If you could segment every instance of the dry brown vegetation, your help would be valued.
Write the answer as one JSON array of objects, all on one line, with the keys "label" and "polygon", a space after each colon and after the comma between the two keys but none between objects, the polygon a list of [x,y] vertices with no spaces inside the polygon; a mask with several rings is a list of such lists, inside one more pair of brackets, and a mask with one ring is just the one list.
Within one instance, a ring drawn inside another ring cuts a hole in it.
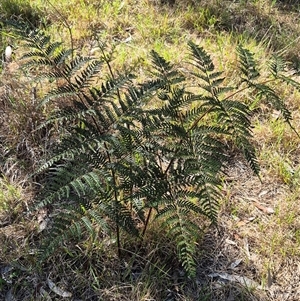
[{"label": "dry brown vegetation", "polygon": [[[182,268],[174,256],[176,252],[174,244],[165,235],[157,224],[153,223],[142,247],[129,237],[125,237],[124,258],[120,261],[115,250],[115,241],[107,236],[95,241],[88,236],[74,245],[69,242],[64,245],[63,252],[54,255],[41,265],[36,262],[34,251],[38,245],[40,224],[45,220],[47,212],[41,211],[35,214],[27,214],[40,184],[38,179],[28,177],[51,148],[51,133],[38,127],[50,113],[37,106],[40,86],[36,91],[31,89],[30,80],[19,68],[17,58],[21,56],[16,48],[15,60],[1,70],[0,82],[0,300],[157,300],[248,300],[295,301],[300,300],[300,142],[299,137],[285,124],[281,121],[277,111],[270,111],[267,106],[255,115],[254,141],[258,151],[261,168],[261,181],[251,171],[243,159],[234,153],[223,182],[218,228],[211,228],[199,236],[197,259],[197,277],[195,281],[186,280]],[[296,64],[299,51],[300,26],[299,21],[300,7],[297,1],[246,0],[234,1],[219,0],[207,1],[177,0],[174,6],[154,0],[130,1],[75,1],[27,1],[26,10],[23,1],[3,1],[0,5],[0,18],[14,17],[29,19],[34,26],[41,26],[56,39],[74,46],[76,50],[90,54],[96,52],[94,34],[116,45],[114,67],[136,65],[142,67],[148,66],[147,55],[152,48],[167,58],[179,63],[184,59],[186,42],[191,39],[199,43],[213,55],[215,61],[229,74],[236,63],[235,47],[240,42],[257,55],[257,59],[263,64],[272,53],[282,54]],[[293,114],[293,127],[300,133],[300,96],[298,91],[287,94],[285,87],[277,87]],[[17,43],[8,32],[1,32],[0,48],[4,49],[8,43]],[[111,251],[104,253],[103,251],[106,246],[111,246]],[[141,67],[140,76],[146,77]]]}]

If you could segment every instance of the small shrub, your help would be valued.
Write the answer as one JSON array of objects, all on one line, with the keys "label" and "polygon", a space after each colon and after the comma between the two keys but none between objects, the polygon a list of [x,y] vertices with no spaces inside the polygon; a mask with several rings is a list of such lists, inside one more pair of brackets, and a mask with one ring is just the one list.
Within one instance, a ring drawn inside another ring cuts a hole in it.
[{"label": "small shrub", "polygon": [[[189,275],[194,276],[196,272],[194,258],[199,230],[205,225],[197,223],[195,216],[204,216],[209,223],[217,224],[221,182],[220,178],[228,160],[228,144],[243,154],[255,174],[259,175],[259,168],[252,139],[251,122],[253,104],[246,104],[243,99],[247,89],[256,101],[255,108],[264,102],[280,111],[285,121],[291,125],[291,114],[284,102],[270,85],[272,83],[289,85],[300,90],[300,84],[286,74],[286,65],[280,58],[274,58],[270,64],[269,78],[261,81],[259,68],[252,54],[241,46],[237,47],[239,82],[236,86],[228,86],[222,72],[217,70],[209,54],[202,48],[192,42],[188,44],[190,60],[184,73],[155,52],[151,51],[152,69],[147,80],[139,82],[132,73],[125,70],[117,72],[113,71],[111,65],[112,55],[103,44],[98,43],[102,54],[98,59],[79,56],[73,57],[73,51],[64,49],[62,44],[54,42],[41,32],[33,32],[23,38],[23,67],[48,86],[40,105],[47,106],[51,103],[61,104],[52,113],[45,124],[60,128],[52,154],[35,173],[45,173],[46,177],[35,208],[48,207],[55,211],[56,218],[41,249],[43,257],[51,254],[62,241],[71,237],[79,237],[83,227],[94,236],[96,227],[115,235],[118,252],[121,257],[121,231],[125,231],[136,237],[141,242],[150,222],[154,219],[159,220],[176,243],[178,256]],[[107,80],[98,83],[99,78],[103,78],[105,72]]]}]

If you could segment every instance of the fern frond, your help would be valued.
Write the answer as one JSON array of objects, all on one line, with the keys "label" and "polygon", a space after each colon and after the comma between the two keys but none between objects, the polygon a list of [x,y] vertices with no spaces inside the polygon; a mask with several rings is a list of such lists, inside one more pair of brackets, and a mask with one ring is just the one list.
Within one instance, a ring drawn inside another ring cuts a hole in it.
[{"label": "fern frond", "polygon": [[239,45],[237,48],[237,52],[239,57],[240,70],[244,76],[243,80],[248,81],[252,81],[257,78],[258,78],[259,74],[259,72],[257,69],[257,64],[254,58],[254,55],[248,50]]},{"label": "fern frond", "polygon": [[251,114],[250,110],[248,106],[240,102],[227,99],[221,103],[224,110],[219,116],[221,122],[224,122],[225,127],[229,130],[229,132],[232,136],[233,140],[235,144],[242,152],[249,163],[251,168],[256,175],[259,175],[260,170],[254,146],[250,141],[252,137],[251,123],[250,118]]},{"label": "fern frond", "polygon": [[274,109],[280,111],[286,123],[287,122],[290,126],[291,124],[292,116],[290,110],[289,110],[284,102],[273,89],[268,86],[261,84],[256,84],[255,87],[258,91],[258,97],[264,98],[266,101],[274,107]]},{"label": "fern frond", "polygon": [[46,49],[46,45],[50,42],[50,36],[45,35],[45,33],[39,30],[32,30],[34,31],[30,31],[30,32],[27,36],[23,36],[23,40],[25,41],[25,45],[24,46],[28,48],[34,48],[39,49],[41,50]]},{"label": "fern frond", "polygon": [[[45,260],[55,252],[58,248],[62,246],[62,243],[68,239],[70,232],[74,232],[76,226],[76,222],[80,219],[81,215],[75,210],[68,210],[66,211],[62,211],[55,219],[51,229],[47,231],[46,238],[43,240],[38,253],[38,258],[41,262]],[[79,231],[77,229],[77,236]]]},{"label": "fern frond", "polygon": [[156,51],[152,50],[150,53],[151,55],[152,63],[154,67],[159,73],[163,74],[173,69],[173,65],[169,62],[166,61],[163,57],[159,55]]},{"label": "fern frond", "polygon": [[[52,90],[45,96],[40,105],[45,105],[49,101],[53,99],[59,99],[63,97],[77,96],[76,98],[88,88],[89,88],[91,84],[99,73],[102,63],[99,61],[93,61],[88,64],[76,75],[72,78],[68,79],[66,83],[62,86]],[[50,76],[55,75],[63,75],[65,78],[65,74],[71,73],[70,69],[66,72],[62,71],[59,73],[50,73]],[[66,67],[69,69],[69,66]]]},{"label": "fern frond", "polygon": [[82,56],[76,56],[72,61],[68,62],[64,65],[62,70],[63,70],[64,77],[67,79],[69,79],[76,75],[79,70],[88,64],[91,60],[91,58]]},{"label": "fern frond", "polygon": [[170,235],[175,239],[177,247],[178,256],[184,267],[190,277],[195,277],[196,271],[196,267],[194,258],[196,243],[197,233],[199,230],[195,223],[192,222],[190,218],[187,218],[189,211],[186,202],[182,202],[180,200],[177,202],[173,202],[169,205],[159,212],[156,218],[163,218],[165,226],[167,226],[169,230]]},{"label": "fern frond", "polygon": [[[205,74],[201,76],[203,76],[208,72],[212,72],[215,68],[212,60],[209,54],[201,47],[200,47],[191,41],[189,41],[188,44],[191,54],[192,62],[191,64],[195,66],[195,67],[200,70]],[[220,74],[216,73],[214,77],[219,77]],[[203,77],[202,79],[206,81],[207,81],[207,77]]]},{"label": "fern frond", "polygon": [[152,67],[157,71],[151,71],[152,75],[153,75],[162,80],[163,80],[164,84],[164,88],[168,88],[170,84],[177,84],[183,81],[184,77],[177,71],[174,65],[167,61],[156,52],[153,49],[150,54],[151,54]]},{"label": "fern frond", "polygon": [[112,229],[111,224],[110,226],[105,215],[103,215],[103,212],[99,211],[96,205],[95,208],[88,210],[88,215],[100,226],[101,230],[107,233],[110,233]]},{"label": "fern frond", "polygon": [[284,61],[282,57],[278,56],[273,56],[273,57],[269,64],[269,67],[273,76],[276,78],[284,71],[286,67],[286,63]]},{"label": "fern frond", "polygon": [[[150,78],[140,83],[128,72],[114,72],[111,67],[112,52],[107,51],[104,44],[99,43],[101,55],[99,59],[80,57],[71,58],[72,52],[59,43],[53,42],[43,33],[34,32],[27,36],[24,45],[28,47],[23,58],[27,68],[42,66],[46,68],[36,68],[36,79],[40,75],[49,80],[50,88],[40,104],[45,105],[51,100],[67,100],[68,104],[49,114],[45,125],[53,124],[58,129],[57,143],[51,147],[51,155],[36,172],[45,174],[44,185],[36,203],[36,208],[50,205],[58,218],[52,229],[53,244],[48,249],[53,251],[53,246],[70,235],[80,236],[89,233],[94,240],[99,226],[110,234],[115,231],[120,251],[120,230],[140,238],[139,222],[143,222],[146,231],[151,213],[160,219],[176,243],[179,258],[190,276],[195,276],[195,264],[194,257],[199,231],[194,217],[200,215],[213,224],[217,223],[221,184],[220,176],[228,159],[226,145],[230,142],[243,153],[253,171],[258,175],[259,167],[252,141],[251,119],[252,113],[248,105],[239,99],[239,94],[248,90],[255,94],[256,99],[264,99],[281,111],[285,120],[290,124],[291,114],[284,102],[272,88],[268,87],[270,80],[260,84],[258,66],[251,52],[239,46],[237,50],[238,54],[242,88],[228,86],[224,73],[216,69],[211,56],[201,47],[192,42],[188,43],[190,55],[190,69],[183,73],[177,66],[166,60],[156,52],[151,52],[152,65],[149,73]],[[300,85],[284,73],[285,65],[277,57],[270,65],[273,81],[282,81],[300,90]],[[108,73],[100,75],[108,79],[99,84],[97,80],[102,69]],[[189,89],[191,81],[197,85]]]},{"label": "fern frond", "polygon": [[48,192],[46,197],[39,201],[35,207],[37,209],[44,207],[55,202],[59,201],[63,199],[69,199],[72,193],[78,198],[83,197],[87,195],[92,195],[101,191],[102,191],[103,180],[100,180],[99,176],[95,172],[91,171],[79,176],[78,175],[74,177],[72,173],[69,172],[64,169],[60,169],[56,168],[54,173],[53,171],[51,176],[55,177],[49,187],[47,188]]},{"label": "fern frond", "polygon": [[135,222],[133,218],[130,210],[125,206],[119,202],[107,202],[103,201],[98,205],[101,210],[101,211],[105,212],[105,214],[119,226],[130,234],[137,237],[139,236],[139,233]]},{"label": "fern frond", "polygon": [[74,77],[74,84],[76,87],[78,91],[82,92],[84,88],[89,87],[94,80],[97,75],[98,75],[100,71],[100,67],[101,67],[103,63],[101,61],[93,60],[95,61],[91,61],[79,74]]},{"label": "fern frond", "polygon": [[[68,50],[63,49],[61,50],[56,52],[52,54],[52,53],[49,54],[47,53],[48,56],[51,56],[52,62],[53,60],[54,65],[59,67],[67,62],[72,56],[72,49],[66,49]],[[51,44],[50,47],[53,47]]]},{"label": "fern frond", "polygon": [[22,55],[21,60],[24,61],[22,65],[23,69],[27,69],[31,67],[38,66],[46,66],[53,68],[61,64],[66,62],[70,58],[72,51],[70,50],[64,50],[61,45],[63,44],[59,42],[51,42],[50,37],[45,35],[45,34],[40,32],[36,33],[37,32],[31,32],[25,39],[26,42],[22,45],[25,49],[29,49]]}]

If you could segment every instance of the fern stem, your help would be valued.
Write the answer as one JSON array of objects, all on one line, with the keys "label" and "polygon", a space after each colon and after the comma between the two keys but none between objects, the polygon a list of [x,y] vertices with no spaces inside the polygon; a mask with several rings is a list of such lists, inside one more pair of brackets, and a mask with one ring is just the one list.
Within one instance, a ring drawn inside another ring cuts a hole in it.
[{"label": "fern stem", "polygon": [[[110,62],[110,60],[105,53],[103,49],[103,47],[99,46],[101,47],[99,47],[103,56],[103,58],[109,70],[109,72],[111,75],[112,79],[116,79],[115,78]],[[117,95],[119,102],[121,99],[121,97],[119,89],[117,87]]]},{"label": "fern stem", "polygon": [[[113,80],[115,80],[115,76],[110,63],[110,60],[105,53],[103,47],[100,47],[100,50],[102,54],[104,60],[109,70],[109,72]],[[119,258],[121,255],[121,249],[119,233],[119,228],[117,224],[117,232],[118,248],[118,252]],[[119,101],[119,104],[121,101],[121,97],[120,92],[118,87],[117,89],[117,97]],[[130,209],[131,213],[133,209],[133,205],[131,201],[130,203]],[[131,185],[130,192],[131,197],[133,193],[133,188]],[[130,129],[130,125],[126,123],[126,128],[127,126],[128,130]],[[116,195],[115,198],[116,200]],[[109,157],[109,154],[108,155]]]},{"label": "fern stem", "polygon": [[213,106],[212,106],[204,112],[200,117],[199,115],[199,119],[198,117],[187,131],[188,133],[193,130],[204,117],[215,107]]},{"label": "fern stem", "polygon": [[[115,204],[115,211],[116,227],[117,243],[118,253],[118,257],[121,258],[121,250],[120,233],[120,229],[118,224],[119,220],[118,208],[117,206],[118,200],[118,196],[116,188],[116,182],[117,184],[115,172],[112,167],[111,169],[110,167],[111,174],[112,174],[114,194]],[[111,157],[109,153],[107,144],[105,142],[104,144],[108,160],[108,161],[110,164],[110,166],[112,162]]]},{"label": "fern stem", "polygon": [[[249,89],[249,86],[247,86],[243,88],[238,90],[222,99],[222,101],[227,100],[231,98],[237,94],[239,94],[245,90]],[[265,81],[259,84],[263,85],[267,84],[276,80],[276,78],[272,78],[274,79],[270,79]],[[254,84],[250,84],[254,87],[256,86]]]},{"label": "fern stem", "polygon": [[148,213],[144,228],[142,234],[142,236],[144,236],[146,231],[148,227],[149,221],[152,213],[152,209],[154,208],[151,207]]}]

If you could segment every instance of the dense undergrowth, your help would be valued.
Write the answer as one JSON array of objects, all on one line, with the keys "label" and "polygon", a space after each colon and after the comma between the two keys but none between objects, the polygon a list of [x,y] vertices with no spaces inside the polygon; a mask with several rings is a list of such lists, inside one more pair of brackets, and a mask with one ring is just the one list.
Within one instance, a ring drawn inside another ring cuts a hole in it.
[{"label": "dense undergrowth", "polygon": [[[275,114],[289,125],[295,139],[298,126],[293,123],[289,95],[295,95],[299,89],[297,59],[291,47],[282,50],[282,41],[272,35],[273,25],[269,27],[259,22],[261,30],[269,28],[269,34],[263,36],[258,29],[254,37],[264,45],[268,37],[266,56],[255,55],[241,43],[251,37],[251,31],[234,40],[240,42],[231,56],[230,71],[226,70],[228,62],[219,61],[204,48],[193,42],[183,44],[177,39],[179,26],[170,31],[168,24],[157,33],[153,24],[153,35],[141,28],[133,43],[146,37],[155,50],[142,60],[138,59],[139,52],[122,40],[135,34],[132,28],[124,33],[122,27],[129,24],[105,24],[105,34],[96,31],[97,24],[90,27],[92,49],[80,46],[83,40],[78,39],[78,30],[57,6],[47,6],[59,15],[70,49],[53,32],[54,19],[45,20],[45,14],[27,14],[28,2],[24,11],[18,3],[19,14],[31,22],[25,31],[24,23],[16,29],[19,19],[6,8],[6,17],[14,15],[10,21],[2,24],[2,43],[13,42],[16,54],[12,60],[3,64],[1,94],[2,104],[1,163],[3,198],[0,208],[4,227],[16,224],[23,225],[15,233],[16,238],[10,242],[6,232],[1,234],[5,245],[0,258],[4,258],[9,250],[13,250],[7,259],[15,274],[2,271],[1,286],[6,289],[12,281],[16,283],[13,292],[19,291],[19,298],[31,300],[18,275],[25,271],[32,279],[26,284],[33,289],[40,285],[35,274],[54,273],[56,281],[63,287],[62,274],[69,275],[76,271],[77,289],[72,290],[74,296],[90,299],[97,296],[109,300],[121,300],[127,293],[129,299],[146,300],[147,296],[156,300],[194,300],[214,296],[206,286],[191,293],[187,293],[186,278],[199,279],[199,259],[205,247],[201,247],[213,225],[222,225],[222,219],[218,218],[219,203],[224,198],[223,185],[230,165],[235,164],[239,153],[243,155],[253,172],[258,176],[260,168],[255,148],[260,147],[253,139],[252,127],[263,116],[264,120]],[[196,1],[184,2],[189,9],[192,19],[185,15],[185,26],[207,33],[243,31],[245,24],[233,23],[229,14],[222,14],[217,0],[201,5],[201,21],[193,18],[199,13]],[[156,41],[172,37],[171,43],[183,49],[173,63],[169,60],[174,50],[166,51]],[[291,173],[283,162],[278,171],[292,190],[297,184],[297,171]],[[118,0],[110,6],[100,1],[94,8],[111,9],[120,17],[129,4]],[[233,4],[229,6],[236,11],[256,7],[255,17],[263,16],[264,7],[247,0],[243,5]],[[179,1],[172,6],[154,3],[148,8],[159,7],[162,15],[182,7]],[[59,297],[70,296],[68,290],[55,291],[48,277],[48,288]],[[31,30],[39,24],[48,24],[50,36],[41,30]],[[234,294],[240,298],[248,298],[252,292],[242,290]],[[46,298],[50,294],[39,288],[38,295]],[[58,266],[51,270],[57,259],[64,265],[63,270]],[[92,280],[94,286],[87,288],[84,277]],[[272,48],[279,51],[272,58],[268,53]],[[160,284],[150,281],[154,276],[162,279]],[[105,293],[105,287],[117,288]],[[22,241],[26,246],[27,250],[21,251]],[[139,282],[144,284],[141,288],[135,286]]]}]

